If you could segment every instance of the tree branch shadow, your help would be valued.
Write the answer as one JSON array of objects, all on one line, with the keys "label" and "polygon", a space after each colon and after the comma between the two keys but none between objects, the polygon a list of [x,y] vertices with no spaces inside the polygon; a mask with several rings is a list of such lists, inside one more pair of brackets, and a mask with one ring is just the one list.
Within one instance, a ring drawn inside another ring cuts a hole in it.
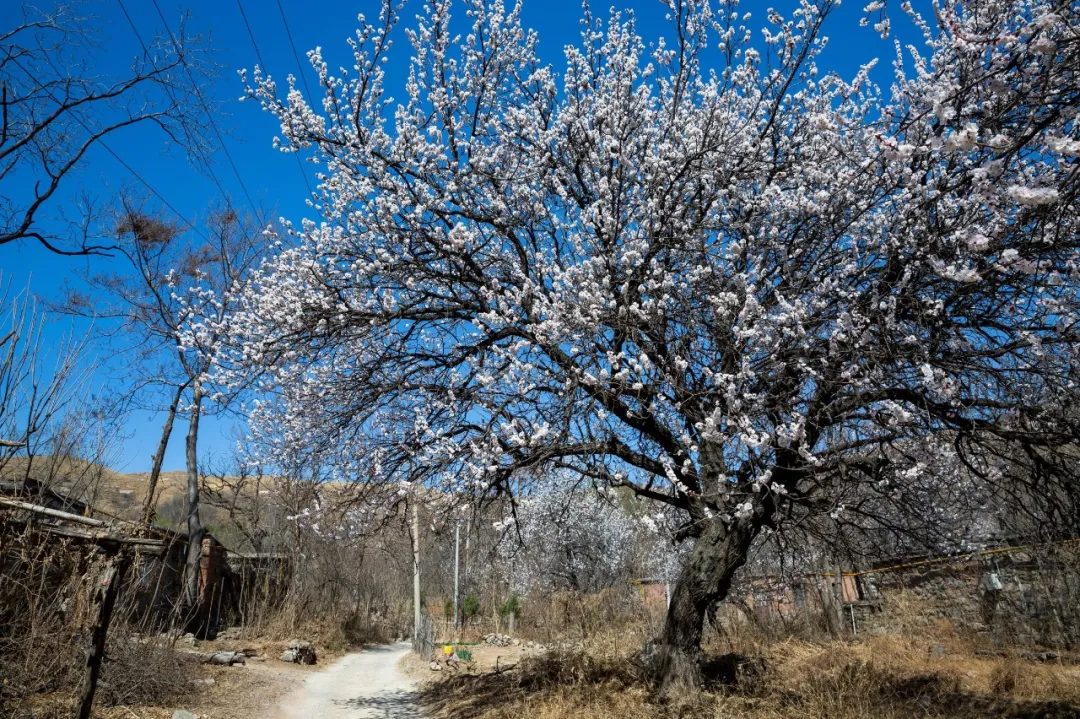
[{"label": "tree branch shadow", "polygon": [[421,719],[425,716],[419,707],[419,693],[414,691],[385,691],[373,696],[364,696],[337,702],[341,706],[356,710],[368,710],[370,715],[379,719]]}]

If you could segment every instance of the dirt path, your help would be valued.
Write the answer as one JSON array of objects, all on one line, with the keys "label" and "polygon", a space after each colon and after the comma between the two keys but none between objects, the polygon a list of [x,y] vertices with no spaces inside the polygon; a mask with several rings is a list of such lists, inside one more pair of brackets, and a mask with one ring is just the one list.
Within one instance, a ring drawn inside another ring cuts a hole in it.
[{"label": "dirt path", "polygon": [[377,647],[344,656],[327,669],[308,675],[303,684],[284,697],[275,714],[275,719],[420,719],[423,715],[417,706],[416,683],[400,671],[398,662],[409,650],[409,644],[396,644],[389,646]]}]

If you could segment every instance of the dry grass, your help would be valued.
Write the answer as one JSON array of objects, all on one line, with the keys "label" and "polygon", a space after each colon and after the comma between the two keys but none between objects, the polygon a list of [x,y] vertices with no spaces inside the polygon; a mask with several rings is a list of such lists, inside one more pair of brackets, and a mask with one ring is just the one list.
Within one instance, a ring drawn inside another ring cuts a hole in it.
[{"label": "dry grass", "polygon": [[483,719],[586,717],[590,719],[664,717],[744,717],[748,719],[833,719],[929,717],[967,719],[979,717],[1048,718],[1080,716],[1080,667],[1024,661],[1013,657],[979,657],[960,640],[925,642],[895,637],[873,637],[857,642],[815,642],[788,640],[743,647],[744,652],[715,656],[706,665],[709,689],[666,705],[658,701],[624,641],[617,652],[614,643],[593,642],[583,651],[525,658],[515,669],[472,676],[433,674],[424,694],[432,716]]},{"label": "dry grass", "polygon": [[523,658],[512,670],[450,676],[427,685],[424,694],[430,713],[436,717],[499,719],[524,716],[539,717],[574,716],[603,717],[653,717],[640,672],[632,665],[619,658],[598,657],[584,652],[565,653],[553,652],[546,655]]},{"label": "dry grass", "polygon": [[[321,665],[323,656],[339,657],[351,649],[391,641],[394,637],[389,636],[384,625],[374,622],[359,614],[337,615],[327,615],[317,614],[301,619],[296,618],[287,606],[274,612],[261,628],[258,638],[264,642],[281,644],[282,650],[289,639],[300,639],[314,643],[319,653]],[[249,639],[245,646],[252,643]]]},{"label": "dry grass", "polygon": [[118,633],[111,637],[95,702],[99,706],[167,706],[198,692],[194,680],[199,677],[200,663],[198,658],[188,656],[174,650],[169,641],[161,638],[153,638],[147,642],[141,638]]}]

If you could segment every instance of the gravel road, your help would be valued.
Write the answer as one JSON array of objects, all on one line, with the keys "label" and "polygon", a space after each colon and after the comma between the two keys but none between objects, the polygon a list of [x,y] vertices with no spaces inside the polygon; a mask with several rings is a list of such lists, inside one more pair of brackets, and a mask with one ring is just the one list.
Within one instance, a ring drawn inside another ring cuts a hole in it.
[{"label": "gravel road", "polygon": [[421,719],[423,715],[418,706],[415,682],[401,672],[397,662],[410,651],[409,644],[401,644],[378,647],[347,655],[325,670],[310,674],[303,684],[285,696],[274,716],[278,719]]}]

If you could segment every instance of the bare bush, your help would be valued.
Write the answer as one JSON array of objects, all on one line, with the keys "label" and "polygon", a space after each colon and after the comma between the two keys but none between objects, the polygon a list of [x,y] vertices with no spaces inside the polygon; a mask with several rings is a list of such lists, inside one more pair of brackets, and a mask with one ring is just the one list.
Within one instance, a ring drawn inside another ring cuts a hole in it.
[{"label": "bare bush", "polygon": [[3,89],[0,97],[0,180],[8,181],[0,194],[0,244],[35,242],[58,254],[95,254],[117,249],[108,237],[96,231],[101,212],[88,191],[65,203],[61,200],[86,160],[99,147],[115,155],[108,143],[134,126],[155,126],[196,161],[206,160],[206,118],[196,112],[196,83],[205,82],[211,67],[202,42],[180,29],[174,37],[153,39],[144,56],[137,57],[125,73],[112,73],[99,59],[97,37],[101,29],[96,19],[82,14],[79,2],[23,3],[12,27],[0,32],[0,73]]},{"label": "bare bush", "polygon": [[163,637],[144,637],[131,631],[131,626],[118,626],[111,631],[104,668],[98,690],[98,701],[105,706],[135,705],[140,706],[164,706],[177,703],[181,698],[188,698],[199,686],[197,682],[199,658],[194,655],[186,655],[175,650],[170,639]]},{"label": "bare bush", "polygon": [[85,559],[65,542],[49,541],[31,530],[11,531],[12,527],[0,518],[0,536],[0,677],[0,696],[9,701],[35,694],[69,689],[77,681],[81,654],[79,650],[78,614],[80,606],[80,578],[85,568]]},{"label": "bare bush", "polygon": [[[81,685],[92,617],[88,613],[91,584],[99,576],[102,557],[96,548],[35,531],[33,526],[20,525],[7,516],[0,518],[0,678],[0,703],[16,708],[42,697],[56,697],[65,707]],[[137,635],[130,582],[122,591],[109,638],[97,698],[102,705],[163,705],[190,693],[197,666],[173,649],[170,639]]]}]

